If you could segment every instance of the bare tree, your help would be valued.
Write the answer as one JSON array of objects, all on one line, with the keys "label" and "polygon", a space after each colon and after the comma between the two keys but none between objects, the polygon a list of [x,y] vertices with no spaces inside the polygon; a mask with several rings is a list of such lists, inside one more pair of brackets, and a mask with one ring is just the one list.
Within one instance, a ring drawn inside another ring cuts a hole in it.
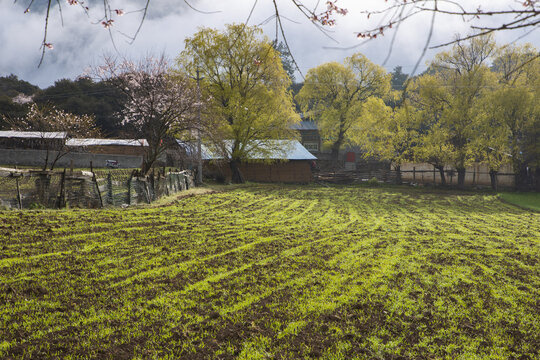
[{"label": "bare tree", "polygon": [[197,120],[196,114],[199,107],[204,106],[205,100],[198,100],[198,91],[195,82],[185,75],[178,72],[170,73],[167,60],[162,56],[158,58],[147,57],[137,62],[126,60],[119,61],[110,57],[105,58],[105,64],[91,70],[92,74],[100,80],[108,82],[125,94],[127,100],[121,113],[122,124],[132,128],[136,136],[146,138],[149,144],[142,167],[143,173],[147,173],[155,162],[173,142],[174,135],[192,132],[196,130],[203,131],[205,124]]},{"label": "bare tree", "polygon": [[[362,12],[368,19],[372,17],[380,17],[380,22],[378,26],[358,31],[356,36],[360,38],[376,38],[391,29],[398,29],[401,23],[422,13],[443,14],[460,17],[465,21],[470,23],[471,34],[466,36],[453,39],[446,43],[437,45],[437,47],[451,44],[471,38],[488,34],[499,31],[506,31],[529,28],[534,31],[540,24],[540,0],[534,0],[514,1],[500,8],[495,5],[487,5],[485,9],[481,6],[470,8],[467,1],[437,0],[395,0],[391,1],[381,0],[382,8],[377,10],[366,10]],[[346,15],[348,11],[337,6],[338,1],[326,1],[327,8],[319,12],[315,9],[311,10],[299,0],[291,0],[309,19],[324,26],[330,26],[335,24],[335,14]]]},{"label": "bare tree", "polygon": [[[374,39],[384,34],[391,29],[397,31],[402,23],[422,13],[432,13],[431,27],[433,27],[435,14],[443,14],[459,17],[470,24],[471,34],[435,46],[443,46],[467,39],[495,32],[522,29],[536,30],[540,24],[540,0],[530,0],[514,1],[500,8],[492,4],[488,4],[485,8],[480,7],[471,8],[467,0],[380,0],[382,7],[376,10],[366,10],[361,13],[368,18],[380,18],[379,25],[368,29],[358,29],[356,36],[360,38]],[[339,0],[328,1],[324,2],[326,8],[320,8],[321,1],[317,1],[316,6],[312,7],[308,6],[305,0],[290,0],[296,8],[322,31],[326,28],[336,24],[336,15],[343,15],[354,16],[345,8],[338,6]],[[141,14],[139,26],[133,34],[121,34],[128,38],[130,42],[134,41],[139,33],[147,15],[151,0],[144,0],[141,8],[128,11],[121,9],[115,8],[110,0],[103,0],[100,6],[103,16],[96,21],[111,33],[111,39],[114,43],[111,31],[118,16],[131,13],[137,13]],[[53,48],[53,44],[48,40],[47,34],[51,12],[56,4],[61,15],[62,10],[60,1],[47,0],[44,18],[44,31],[40,64],[43,60],[46,50]],[[291,53],[281,22],[281,14],[276,0],[266,0],[272,2],[274,6],[274,13],[270,18],[274,17],[276,21],[276,39],[279,27],[287,51]],[[88,0],[67,0],[68,5],[81,7],[82,12],[88,16],[89,8],[87,4]],[[182,0],[188,7],[200,13],[209,13],[197,9],[187,0]],[[35,0],[29,0],[29,4],[25,10],[27,14],[35,5]],[[257,0],[253,0],[252,10],[257,5]]]}]

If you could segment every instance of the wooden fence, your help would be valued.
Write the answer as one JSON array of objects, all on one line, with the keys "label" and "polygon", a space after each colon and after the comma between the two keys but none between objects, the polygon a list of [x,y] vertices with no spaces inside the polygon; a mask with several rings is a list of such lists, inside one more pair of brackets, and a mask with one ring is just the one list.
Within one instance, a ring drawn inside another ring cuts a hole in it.
[{"label": "wooden fence", "polygon": [[189,171],[171,171],[167,172],[163,169],[146,176],[141,176],[135,171],[118,170],[86,171],[75,171],[71,170],[57,171],[41,171],[0,168],[0,208],[30,209],[35,208],[62,208],[67,207],[98,208],[110,206],[127,206],[139,203],[150,203],[164,196],[188,189],[194,186],[193,174]]},{"label": "wooden fence", "polygon": [[[314,173],[314,180],[317,181],[341,184],[349,184],[362,183],[374,178],[381,182],[396,184],[401,177],[401,183],[408,184],[441,185],[441,178],[438,170],[417,170],[414,168],[411,170],[401,170],[398,178],[398,172],[394,169],[361,169],[350,171],[341,170],[335,171],[322,171]],[[489,177],[489,173],[477,172],[470,172],[466,174],[466,180],[465,187],[491,187],[490,181],[485,181],[486,176]],[[499,173],[495,175],[500,188],[513,188],[515,174],[511,173]],[[446,186],[457,186],[457,171],[450,169],[445,171]]]}]

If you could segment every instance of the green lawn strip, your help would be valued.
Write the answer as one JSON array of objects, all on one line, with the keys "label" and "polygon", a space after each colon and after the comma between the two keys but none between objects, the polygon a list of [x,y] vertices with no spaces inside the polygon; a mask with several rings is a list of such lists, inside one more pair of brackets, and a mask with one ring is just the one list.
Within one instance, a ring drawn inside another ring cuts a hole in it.
[{"label": "green lawn strip", "polygon": [[516,205],[522,208],[535,211],[540,212],[540,192],[506,192],[504,193],[500,193],[499,196],[504,202],[511,204]]}]

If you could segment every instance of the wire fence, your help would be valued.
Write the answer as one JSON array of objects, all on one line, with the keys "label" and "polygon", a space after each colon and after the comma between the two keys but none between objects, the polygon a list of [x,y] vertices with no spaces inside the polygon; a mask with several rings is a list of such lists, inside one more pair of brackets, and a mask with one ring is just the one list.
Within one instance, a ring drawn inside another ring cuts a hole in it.
[{"label": "wire fence", "polygon": [[[438,170],[402,170],[398,171],[394,169],[358,169],[351,171],[340,170],[336,171],[318,171],[314,173],[314,180],[318,181],[342,184],[347,184],[362,183],[371,179],[375,179],[380,182],[395,184],[399,183],[410,184],[437,185],[443,185],[443,181]],[[514,188],[515,173],[499,173],[491,174],[487,172],[482,172],[474,171],[465,173],[464,183],[464,187],[490,187],[493,185],[491,176],[495,176],[495,183],[497,187],[504,188]],[[453,186],[457,186],[457,171],[447,168],[444,172],[444,185]]]},{"label": "wire fence", "polygon": [[181,191],[189,189],[194,186],[194,178],[191,171],[168,171],[163,170],[155,171],[146,176],[141,176],[137,171],[124,169],[85,171],[83,170],[45,171],[23,170],[0,168],[0,208],[7,209],[66,208],[97,208],[119,206],[128,206],[143,203],[150,203],[162,197]]}]

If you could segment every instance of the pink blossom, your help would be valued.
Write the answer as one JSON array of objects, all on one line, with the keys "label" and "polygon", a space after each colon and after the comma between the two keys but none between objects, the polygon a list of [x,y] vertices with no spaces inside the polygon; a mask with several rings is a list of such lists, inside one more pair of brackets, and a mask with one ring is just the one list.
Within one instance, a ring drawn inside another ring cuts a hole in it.
[{"label": "pink blossom", "polygon": [[104,27],[104,28],[108,29],[109,28],[113,25],[114,20],[110,19],[109,20],[103,21],[101,23]]}]

